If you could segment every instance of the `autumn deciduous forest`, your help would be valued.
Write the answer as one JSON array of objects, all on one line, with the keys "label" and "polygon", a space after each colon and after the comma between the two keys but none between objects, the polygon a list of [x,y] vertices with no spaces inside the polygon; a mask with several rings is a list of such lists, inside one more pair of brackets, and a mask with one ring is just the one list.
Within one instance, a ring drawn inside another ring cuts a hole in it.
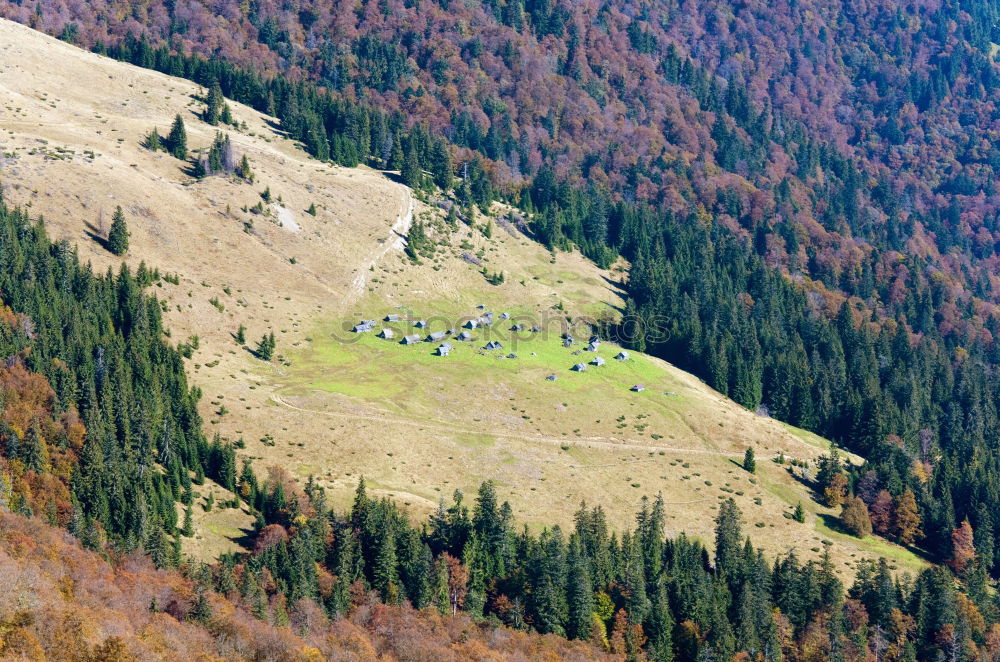
[{"label": "autumn deciduous forest", "polygon": [[[0,438],[5,538],[2,561],[19,573],[43,566],[22,532],[50,536],[59,551],[75,545],[38,522],[65,527],[96,555],[81,557],[117,582],[130,567],[150,575],[149,604],[99,607],[119,610],[132,626],[82,647],[92,659],[128,659],[148,643],[140,633],[154,617],[207,638],[218,658],[254,659],[222,632],[235,623],[268,623],[246,636],[279,638],[289,660],[367,646],[403,659],[422,659],[390,629],[417,622],[440,649],[502,639],[514,654],[626,659],[973,660],[1000,658],[997,514],[1000,510],[1000,259],[998,7],[987,0],[734,2],[514,0],[388,0],[352,2],[72,2],[0,2],[0,14],[111,57],[186,78],[277,117],[281,128],[317,159],[396,170],[415,189],[450,191],[468,209],[504,199],[526,211],[530,236],[554,251],[577,250],[606,268],[623,257],[629,268],[624,323],[600,329],[631,347],[666,358],[751,410],[818,432],[866,458],[864,466],[848,465],[833,450],[817,468],[813,489],[855,536],[872,533],[921,550],[935,565],[911,580],[894,579],[885,563],[862,567],[850,588],[826,564],[764,558],[744,536],[734,504],[721,506],[713,554],[695,540],[663,537],[663,503],[646,501],[631,532],[609,532],[599,508],[581,507],[573,531],[522,532],[489,482],[470,503],[459,493],[425,524],[415,525],[389,502],[370,499],[361,483],[351,512],[334,513],[312,485],[302,493],[279,470],[260,480],[225,443],[205,439],[179,354],[163,338],[159,303],[144,291],[160,277],[154,268],[94,275],[20,210],[0,207]],[[185,565],[174,502],[190,504],[191,484],[208,477],[237,492],[257,515],[254,550],[206,568]],[[0,650],[28,658],[84,626],[45,627],[33,607],[1,605]],[[49,571],[52,589],[72,603],[73,587]],[[581,646],[514,630],[586,640]]]}]

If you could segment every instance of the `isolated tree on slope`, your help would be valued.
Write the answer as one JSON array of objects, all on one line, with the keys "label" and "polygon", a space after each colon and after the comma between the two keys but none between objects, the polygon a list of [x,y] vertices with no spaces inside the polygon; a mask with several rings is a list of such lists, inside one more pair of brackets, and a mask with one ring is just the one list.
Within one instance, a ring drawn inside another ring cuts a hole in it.
[{"label": "isolated tree on slope", "polygon": [[130,236],[121,206],[119,204],[114,213],[112,225],[108,237],[108,248],[114,255],[124,255],[128,250]]},{"label": "isolated tree on slope", "polygon": [[182,118],[179,114],[176,115],[167,139],[168,148],[171,154],[176,158],[183,160],[187,158],[188,152],[185,126]]}]

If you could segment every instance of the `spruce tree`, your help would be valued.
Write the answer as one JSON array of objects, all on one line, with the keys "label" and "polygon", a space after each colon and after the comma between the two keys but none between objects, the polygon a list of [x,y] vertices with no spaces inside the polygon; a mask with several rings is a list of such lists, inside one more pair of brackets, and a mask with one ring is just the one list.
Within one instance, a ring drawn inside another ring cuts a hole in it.
[{"label": "spruce tree", "polygon": [[184,161],[188,155],[187,140],[185,126],[181,115],[177,114],[174,120],[170,131],[167,138],[167,146],[170,153],[176,158]]},{"label": "spruce tree", "polygon": [[447,564],[443,555],[436,558],[433,565],[433,572],[431,582],[431,599],[432,603],[437,609],[440,614],[447,615],[451,612]]},{"label": "spruce tree", "polygon": [[739,576],[739,568],[741,557],[741,514],[733,498],[728,498],[721,505],[716,521],[716,535],[715,570],[717,574],[725,574],[731,576]]},{"label": "spruce tree", "polygon": [[258,343],[256,349],[256,354],[261,360],[268,361],[272,359],[275,346],[275,338],[273,332],[264,335]]},{"label": "spruce tree", "polygon": [[128,250],[130,236],[121,206],[119,205],[115,210],[112,223],[108,237],[107,245],[109,250],[114,254],[119,256],[125,254]]},{"label": "spruce tree", "polygon": [[422,172],[418,154],[412,141],[409,141],[401,167],[401,178],[403,183],[414,190],[420,188],[422,181]]},{"label": "spruce tree", "polygon": [[216,81],[210,89],[207,96],[206,107],[203,118],[206,122],[214,126],[218,124],[225,104],[225,100],[219,83]]},{"label": "spruce tree", "polygon": [[433,178],[434,183],[445,192],[452,187],[453,181],[452,163],[449,151],[445,142],[441,140],[435,140],[432,147],[429,169]]},{"label": "spruce tree", "polygon": [[755,455],[754,451],[752,447],[748,447],[745,452],[743,463],[743,467],[747,472],[751,473],[755,473],[756,467],[755,459]]},{"label": "spruce tree", "polygon": [[380,540],[373,570],[374,588],[378,591],[383,601],[395,604],[398,600],[398,590],[397,559],[395,551],[395,541],[391,531],[386,531]]},{"label": "spruce tree", "polygon": [[163,141],[156,128],[155,128],[146,136],[145,147],[153,152],[163,149]]},{"label": "spruce tree", "polygon": [[594,609],[594,601],[592,585],[585,558],[578,538],[574,536],[571,540],[568,559],[569,570],[567,582],[568,619],[566,629],[567,637],[574,639],[586,639],[590,637],[592,630],[592,616]]},{"label": "spruce tree", "polygon": [[673,654],[672,635],[674,627],[674,620],[671,610],[665,582],[660,581],[652,595],[652,606],[649,616],[649,633],[648,652],[650,660],[654,662],[672,662],[674,658]]},{"label": "spruce tree", "polygon": [[248,157],[244,154],[241,159],[240,163],[237,167],[236,172],[240,178],[249,183],[253,183],[254,176],[249,163]]}]

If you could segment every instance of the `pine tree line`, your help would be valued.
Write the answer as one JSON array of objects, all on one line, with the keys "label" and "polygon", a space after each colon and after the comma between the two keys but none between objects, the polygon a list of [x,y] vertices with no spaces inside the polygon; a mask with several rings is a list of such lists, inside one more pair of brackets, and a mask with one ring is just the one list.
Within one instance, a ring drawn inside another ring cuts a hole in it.
[{"label": "pine tree line", "polygon": [[[191,482],[208,476],[235,485],[235,455],[231,447],[205,440],[196,406],[200,391],[188,387],[181,355],[164,341],[160,301],[142,292],[160,276],[142,265],[134,274],[124,263],[117,274],[94,275],[67,242],[50,243],[41,222],[33,222],[23,210],[0,206],[0,290],[4,302],[22,320],[14,324],[0,323],[0,355],[14,365],[41,376],[51,385],[50,424],[40,420],[26,430],[8,426],[0,430],[3,471],[15,487],[10,507],[24,514],[47,515],[52,522],[67,526],[90,546],[102,547],[106,542],[121,550],[143,549],[162,558],[174,558],[175,505],[190,489]],[[48,473],[58,478],[57,484],[43,478]],[[62,420],[64,432],[54,422]]]}]

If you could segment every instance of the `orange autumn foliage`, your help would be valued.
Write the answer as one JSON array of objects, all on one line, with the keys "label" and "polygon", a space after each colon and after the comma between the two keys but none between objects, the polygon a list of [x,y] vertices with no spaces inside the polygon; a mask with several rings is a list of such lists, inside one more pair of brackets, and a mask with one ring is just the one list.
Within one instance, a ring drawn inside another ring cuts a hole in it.
[{"label": "orange autumn foliage", "polygon": [[497,662],[509,659],[603,661],[622,660],[587,643],[476,623],[466,614],[442,616],[435,608],[421,610],[380,604],[370,591],[346,617],[330,622],[315,603],[304,601],[288,606],[290,626],[278,627],[257,619],[223,596],[208,594],[213,613],[207,627],[187,618],[196,596],[194,584],[179,572],[157,570],[145,556],[133,555],[113,558],[113,566],[97,554],[83,549],[67,532],[11,513],[0,513],[0,575],[8,579],[0,596],[0,659],[24,659],[42,662],[73,662],[159,660],[163,662],[269,660],[284,662],[310,662],[329,659],[363,661],[404,659],[455,662],[472,659]]},{"label": "orange autumn foliage", "polygon": [[[4,425],[0,430],[0,471],[9,482],[13,504],[22,504],[35,513],[44,513],[64,525],[68,522],[72,512],[68,484],[86,436],[86,430],[74,406],[61,413],[56,412],[55,393],[48,381],[43,375],[29,371],[19,357],[12,357],[0,366],[0,402],[4,402],[0,414],[0,420]],[[8,436],[13,435],[23,439],[30,431],[40,437],[46,462],[45,472],[37,472],[25,467],[21,461],[6,455]],[[9,321],[9,316],[0,305],[0,323]]]}]

